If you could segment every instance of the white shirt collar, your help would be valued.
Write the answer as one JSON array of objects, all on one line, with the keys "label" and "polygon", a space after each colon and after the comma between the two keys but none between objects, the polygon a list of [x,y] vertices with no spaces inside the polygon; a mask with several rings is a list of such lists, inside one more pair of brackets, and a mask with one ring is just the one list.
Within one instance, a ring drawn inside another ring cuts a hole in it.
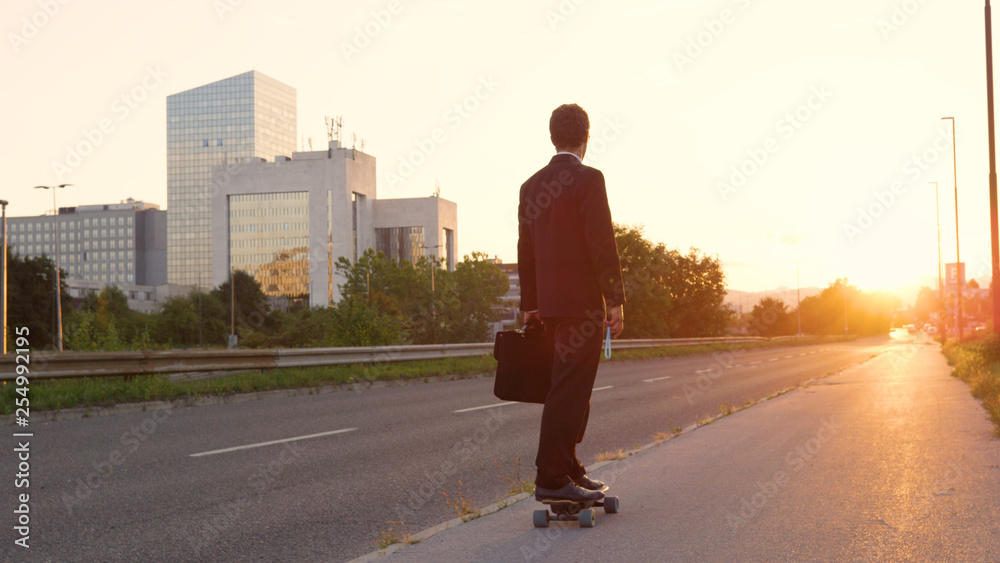
[{"label": "white shirt collar", "polygon": [[557,152],[556,155],[571,155],[573,156],[582,163],[582,159],[576,154],[571,152],[562,151],[564,152]]}]

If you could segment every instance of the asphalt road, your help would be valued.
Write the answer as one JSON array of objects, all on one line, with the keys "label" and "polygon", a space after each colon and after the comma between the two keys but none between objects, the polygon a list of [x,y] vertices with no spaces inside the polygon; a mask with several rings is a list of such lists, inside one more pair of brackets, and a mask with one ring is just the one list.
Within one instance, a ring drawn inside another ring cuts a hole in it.
[{"label": "asphalt road", "polygon": [[[19,440],[9,435],[0,468],[6,479],[0,512],[8,514],[0,554],[3,560],[74,561],[229,561],[234,560],[345,561],[375,550],[373,542],[391,529],[414,533],[456,517],[452,505],[464,501],[476,509],[505,497],[520,458],[520,476],[531,480],[541,406],[517,404],[495,406],[491,377],[309,395],[273,397],[262,400],[31,424],[30,429],[30,550],[14,546],[18,489],[14,488]],[[737,406],[864,361],[893,344],[885,337],[844,343],[764,349],[733,354],[602,364],[597,379],[588,434],[578,452],[586,464],[603,451],[617,451],[652,442],[655,435],[719,414],[722,404]]]}]

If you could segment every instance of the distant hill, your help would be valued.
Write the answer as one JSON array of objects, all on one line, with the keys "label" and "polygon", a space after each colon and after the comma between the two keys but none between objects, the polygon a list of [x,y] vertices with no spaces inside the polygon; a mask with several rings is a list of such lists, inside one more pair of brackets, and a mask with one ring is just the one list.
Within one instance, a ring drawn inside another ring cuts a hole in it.
[{"label": "distant hill", "polygon": [[[788,310],[795,310],[797,303],[796,288],[776,288],[778,289],[758,292],[747,292],[730,289],[725,299],[725,303],[729,305],[736,311],[740,311],[742,305],[742,310],[748,313],[753,310],[754,306],[766,297],[769,297],[781,300],[788,306]],[[808,297],[820,294],[824,289],[816,287],[805,287],[800,289],[799,294],[800,298],[804,300]]]}]

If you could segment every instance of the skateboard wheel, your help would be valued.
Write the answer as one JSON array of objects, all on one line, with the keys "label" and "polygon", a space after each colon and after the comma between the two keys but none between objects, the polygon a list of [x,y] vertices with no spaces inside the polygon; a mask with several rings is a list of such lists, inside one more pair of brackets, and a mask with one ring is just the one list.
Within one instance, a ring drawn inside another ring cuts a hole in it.
[{"label": "skateboard wheel", "polygon": [[604,512],[608,514],[613,514],[619,512],[619,501],[618,497],[612,496],[610,497],[605,497],[603,502]]},{"label": "skateboard wheel", "polygon": [[580,510],[579,517],[579,523],[580,527],[585,528],[591,528],[595,527],[596,523],[596,515],[594,510],[590,509]]},{"label": "skateboard wheel", "polygon": [[533,523],[536,528],[547,528],[549,524],[549,514],[548,510],[535,510],[533,513]]}]

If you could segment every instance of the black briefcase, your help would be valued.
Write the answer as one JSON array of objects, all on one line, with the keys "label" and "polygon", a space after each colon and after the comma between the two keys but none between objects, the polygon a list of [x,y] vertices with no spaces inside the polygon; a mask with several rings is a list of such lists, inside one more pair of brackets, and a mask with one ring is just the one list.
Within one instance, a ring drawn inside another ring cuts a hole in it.
[{"label": "black briefcase", "polygon": [[552,336],[541,323],[531,323],[521,330],[515,331],[503,331],[496,333],[494,356],[498,363],[495,380],[494,393],[500,400],[533,403],[544,403],[549,390],[554,351],[554,342]]}]

